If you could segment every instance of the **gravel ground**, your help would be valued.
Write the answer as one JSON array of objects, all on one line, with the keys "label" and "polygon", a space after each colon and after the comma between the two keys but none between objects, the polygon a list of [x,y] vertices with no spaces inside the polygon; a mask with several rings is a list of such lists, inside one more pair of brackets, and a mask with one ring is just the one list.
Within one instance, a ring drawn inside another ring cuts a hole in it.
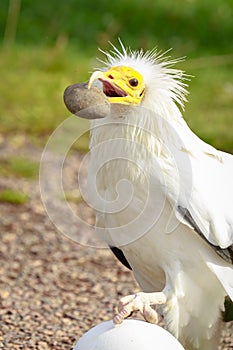
[{"label": "gravel ground", "polygon": [[[111,319],[118,299],[122,296],[133,293],[139,289],[131,273],[119,263],[107,249],[96,249],[78,244],[58,232],[46,214],[40,199],[38,181],[26,181],[21,179],[7,178],[0,178],[0,188],[9,187],[22,190],[30,195],[30,201],[23,205],[0,204],[1,219],[0,224],[1,243],[0,248],[0,348],[7,349],[22,349],[55,350],[72,349],[80,336],[91,327],[104,320]],[[5,144],[1,145],[0,156],[20,152],[35,159],[40,159],[41,151],[31,147],[27,148],[10,147]],[[233,349],[233,323],[228,323],[223,330],[221,350]],[[91,210],[83,203],[75,204],[77,212],[82,213],[90,223],[94,223],[94,216]],[[75,178],[74,161],[80,160],[80,154],[70,156],[66,166],[71,179]],[[80,235],[88,235],[91,233],[82,231]],[[138,314],[133,317],[141,318]]]}]

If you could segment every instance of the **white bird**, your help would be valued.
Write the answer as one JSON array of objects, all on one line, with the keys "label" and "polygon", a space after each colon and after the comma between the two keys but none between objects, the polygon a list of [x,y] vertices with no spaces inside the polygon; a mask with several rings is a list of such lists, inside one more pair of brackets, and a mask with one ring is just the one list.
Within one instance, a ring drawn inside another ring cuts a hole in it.
[{"label": "white bird", "polygon": [[96,209],[96,231],[111,248],[117,257],[132,270],[136,279],[143,291],[121,299],[114,321],[119,324],[133,311],[140,310],[147,321],[156,323],[159,319],[155,307],[158,305],[170,332],[177,337],[186,349],[214,350],[218,348],[221,321],[224,302],[227,296],[228,305],[232,306],[233,290],[233,156],[215,149],[198,138],[189,128],[181,114],[184,105],[186,92],[185,76],[182,71],[170,67],[177,61],[168,61],[155,50],[151,52],[136,52],[126,49],[121,43],[121,51],[114,47],[107,57],[104,67],[95,71],[90,78],[89,85],[101,82],[105,94],[111,104],[111,112],[108,117],[91,121],[91,154],[88,179],[90,201]]}]

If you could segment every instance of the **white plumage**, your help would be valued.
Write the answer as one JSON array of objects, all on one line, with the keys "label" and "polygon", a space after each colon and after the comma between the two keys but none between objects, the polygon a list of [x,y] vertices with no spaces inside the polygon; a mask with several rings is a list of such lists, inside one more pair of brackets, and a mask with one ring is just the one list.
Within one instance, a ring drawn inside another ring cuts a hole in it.
[{"label": "white plumage", "polygon": [[128,52],[122,46],[122,53],[116,49],[107,56],[108,60],[103,70],[107,71],[112,67],[130,67],[141,74],[144,80],[145,90],[141,103],[136,105],[112,104],[112,113],[106,118],[92,121],[91,142],[91,159],[89,167],[89,179],[90,199],[96,208],[96,232],[111,246],[120,247],[130,265],[137,280],[144,292],[152,292],[163,291],[167,301],[162,309],[168,328],[182,343],[186,349],[217,350],[221,312],[224,308],[224,299],[228,294],[233,301],[233,272],[232,261],[233,227],[233,156],[217,150],[201,140],[191,131],[182,117],[179,106],[183,107],[186,91],[182,72],[169,67],[176,61],[167,62],[157,53]]}]

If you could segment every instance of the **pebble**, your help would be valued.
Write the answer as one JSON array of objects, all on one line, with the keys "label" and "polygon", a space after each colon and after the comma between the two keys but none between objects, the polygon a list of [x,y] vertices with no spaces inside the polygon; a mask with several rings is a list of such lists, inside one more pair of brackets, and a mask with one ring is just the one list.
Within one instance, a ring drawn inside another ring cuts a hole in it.
[{"label": "pebble", "polygon": [[67,87],[64,92],[64,102],[68,110],[72,113],[82,118],[89,119],[97,119],[107,117],[110,113],[110,104],[105,94],[98,88],[94,86],[89,89],[87,88],[87,84],[83,83],[75,84]]}]

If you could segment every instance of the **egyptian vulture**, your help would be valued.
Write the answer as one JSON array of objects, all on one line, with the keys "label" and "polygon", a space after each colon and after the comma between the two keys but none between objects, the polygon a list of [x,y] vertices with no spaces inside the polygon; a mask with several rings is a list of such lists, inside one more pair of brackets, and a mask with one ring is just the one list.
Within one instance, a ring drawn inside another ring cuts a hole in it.
[{"label": "egyptian vulture", "polygon": [[131,269],[143,292],[123,297],[120,301],[117,313],[114,318],[115,323],[120,323],[134,311],[139,310],[148,322],[158,322],[158,312],[163,316],[169,331],[176,336],[186,349],[214,350],[218,348],[221,321],[226,305],[232,307],[233,291],[233,156],[217,150],[197,137],[189,128],[181,114],[186,98],[186,76],[182,71],[172,68],[175,61],[170,61],[155,50],[151,52],[132,51],[121,45],[121,49],[113,48],[106,56],[103,67],[94,71],[89,80],[89,88],[94,85],[100,86],[111,105],[111,112],[106,118],[91,120],[90,162],[88,176],[89,198],[96,212],[96,232],[109,246],[122,263]]}]

